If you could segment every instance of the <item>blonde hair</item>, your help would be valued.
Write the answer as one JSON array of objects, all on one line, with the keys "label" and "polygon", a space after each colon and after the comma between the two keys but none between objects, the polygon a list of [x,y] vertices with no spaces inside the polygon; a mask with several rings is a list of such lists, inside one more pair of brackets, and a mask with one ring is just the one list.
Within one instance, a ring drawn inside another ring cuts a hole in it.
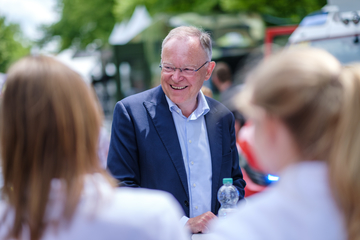
[{"label": "blonde hair", "polygon": [[66,184],[66,198],[61,221],[70,221],[78,203],[83,186],[83,176],[88,173],[101,172],[106,176],[99,164],[97,153],[97,144],[101,121],[96,104],[90,90],[80,76],[72,70],[52,58],[43,56],[34,56],[25,58],[16,63],[9,69],[6,87],[3,97],[0,119],[1,123],[0,130],[2,165],[3,163],[4,186],[3,195],[15,211],[15,215],[9,238],[18,239],[21,235],[24,224],[29,226],[31,240],[40,239],[48,224],[44,220],[45,212],[51,185],[51,180],[55,178],[62,179]]},{"label": "blonde hair", "polygon": [[302,158],[310,160],[321,160],[328,159],[328,153],[332,146],[332,142],[336,125],[340,116],[341,101],[343,93],[342,87],[338,79],[341,69],[340,63],[331,55],[323,50],[315,49],[299,49],[295,50],[288,50],[274,56],[262,62],[249,76],[244,92],[247,99],[253,104],[262,107],[266,112],[279,118],[284,122],[293,136],[301,152]]},{"label": "blonde hair", "polygon": [[360,64],[346,67],[341,74],[340,79],[344,87],[344,101],[341,110],[341,120],[334,138],[335,142],[330,159],[330,180],[333,192],[338,203],[343,212],[348,234],[348,239],[353,240],[360,239],[360,180],[359,176],[360,168],[360,113],[359,109],[360,103]]},{"label": "blonde hair", "polygon": [[359,176],[360,168],[360,114],[359,110],[360,102],[360,65],[342,68],[339,62],[331,55],[323,50],[307,48],[288,50],[271,57],[262,63],[250,74],[244,91],[238,100],[242,102],[241,108],[247,112],[251,111],[251,105],[261,106],[268,113],[281,119],[288,128],[298,146],[303,158],[309,160],[322,160],[327,162],[329,166],[329,179],[334,198],[342,211],[345,221],[349,240],[360,239],[360,180]]}]

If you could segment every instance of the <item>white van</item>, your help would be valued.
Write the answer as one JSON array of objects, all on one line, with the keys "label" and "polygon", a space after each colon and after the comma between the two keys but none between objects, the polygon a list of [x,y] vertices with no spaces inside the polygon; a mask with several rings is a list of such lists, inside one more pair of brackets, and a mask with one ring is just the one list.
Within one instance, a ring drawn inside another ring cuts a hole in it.
[{"label": "white van", "polygon": [[360,62],[360,0],[328,0],[328,4],[319,11],[309,15],[304,18],[296,29],[289,38],[288,45],[292,46],[297,45],[303,45],[323,48],[332,54],[343,64],[347,64],[353,62]]}]

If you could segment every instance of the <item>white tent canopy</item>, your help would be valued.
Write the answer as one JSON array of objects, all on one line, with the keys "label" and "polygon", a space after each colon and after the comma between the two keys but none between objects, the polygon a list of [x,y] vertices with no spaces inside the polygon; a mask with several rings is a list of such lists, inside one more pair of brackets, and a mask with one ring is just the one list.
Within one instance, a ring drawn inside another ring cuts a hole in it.
[{"label": "white tent canopy", "polygon": [[152,20],[145,6],[137,6],[132,16],[129,21],[122,21],[121,23],[117,23],[114,27],[114,28],[109,38],[109,43],[112,45],[124,45],[126,44],[136,36],[144,30],[151,24]]}]

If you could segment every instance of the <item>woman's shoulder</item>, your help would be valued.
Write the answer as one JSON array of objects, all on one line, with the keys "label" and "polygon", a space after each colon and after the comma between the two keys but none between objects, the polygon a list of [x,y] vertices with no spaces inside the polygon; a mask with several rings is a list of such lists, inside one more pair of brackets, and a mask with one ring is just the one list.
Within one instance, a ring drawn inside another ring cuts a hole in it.
[{"label": "woman's shoulder", "polygon": [[[151,240],[174,239],[187,239],[183,229],[179,221],[182,215],[181,208],[170,194],[161,191],[142,189],[136,189],[125,187],[113,188],[103,175],[99,174],[95,174],[86,176],[84,191],[77,210],[74,216],[70,230],[63,234],[72,237],[77,236],[77,238],[60,238],[63,239],[116,239],[120,236],[124,239],[147,239]],[[172,238],[173,234],[178,235],[178,237]]]},{"label": "woman's shoulder", "polygon": [[156,240],[167,239],[187,239],[186,233],[180,223],[180,220],[183,215],[182,210],[172,195],[161,191],[136,188],[121,187],[114,189],[111,198],[105,199],[105,201],[99,209],[95,226],[101,226],[102,231],[107,228],[106,233],[112,236],[111,232],[117,232],[126,239],[152,239]]},{"label": "woman's shoulder", "polygon": [[[213,224],[214,236],[230,236],[226,239],[236,239],[236,236],[241,236],[245,239],[343,239],[342,217],[335,204],[331,195],[327,195],[328,187],[325,181],[314,182],[309,180],[319,179],[319,176],[310,177],[321,172],[327,173],[321,166],[317,169],[302,168],[302,166],[295,166],[294,168],[287,170],[287,173],[280,176],[280,181],[271,186],[264,191],[248,198],[240,204],[234,214],[224,221],[218,220]],[[303,187],[302,181],[308,181],[307,188]],[[318,163],[308,163],[315,166]],[[305,169],[310,171],[303,172]],[[213,239],[222,239],[221,237],[217,238]]]},{"label": "woman's shoulder", "polygon": [[145,212],[149,215],[159,215],[164,214],[164,211],[167,212],[169,211],[179,216],[179,220],[182,215],[182,211],[178,203],[172,195],[164,191],[138,188],[122,187],[115,189],[115,198],[118,205],[122,207],[126,208],[126,211],[136,211],[145,213]]},{"label": "woman's shoulder", "polygon": [[102,175],[97,174],[87,178],[82,201],[81,202],[81,208],[84,213],[94,214],[94,212],[104,217],[107,215],[117,218],[120,222],[121,218],[128,219],[129,217],[142,216],[138,221],[141,221],[145,219],[154,218],[164,215],[170,215],[175,219],[180,219],[183,215],[181,207],[172,195],[164,191],[139,188],[121,187],[113,188]]},{"label": "woman's shoulder", "polygon": [[86,176],[83,198],[82,203],[91,202],[95,199],[99,205],[103,205],[100,207],[117,208],[123,212],[130,211],[142,211],[146,210],[147,213],[157,213],[163,209],[170,208],[181,215],[182,211],[178,203],[171,194],[164,191],[140,188],[121,187],[113,188],[102,174],[94,174]]}]

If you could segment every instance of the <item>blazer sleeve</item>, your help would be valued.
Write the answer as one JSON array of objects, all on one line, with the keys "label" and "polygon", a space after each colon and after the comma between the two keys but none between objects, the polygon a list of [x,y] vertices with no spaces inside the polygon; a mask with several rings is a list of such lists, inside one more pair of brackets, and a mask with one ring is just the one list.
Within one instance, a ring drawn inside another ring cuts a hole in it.
[{"label": "blazer sleeve", "polygon": [[119,181],[119,186],[123,185],[131,187],[139,187],[140,183],[140,179],[139,156],[137,144],[136,140],[135,127],[134,123],[130,115],[124,105],[120,100],[116,105],[114,110],[111,134],[110,144],[107,162],[107,166],[108,170],[112,175],[115,178]]},{"label": "blazer sleeve", "polygon": [[232,116],[232,120],[230,125],[231,145],[232,155],[233,153],[232,160],[232,172],[233,184],[239,191],[239,195],[240,195],[239,199],[243,199],[245,195],[245,191],[244,189],[246,185],[246,182],[244,181],[242,172],[239,163],[239,156],[236,145],[235,128],[235,120],[233,114]]}]

